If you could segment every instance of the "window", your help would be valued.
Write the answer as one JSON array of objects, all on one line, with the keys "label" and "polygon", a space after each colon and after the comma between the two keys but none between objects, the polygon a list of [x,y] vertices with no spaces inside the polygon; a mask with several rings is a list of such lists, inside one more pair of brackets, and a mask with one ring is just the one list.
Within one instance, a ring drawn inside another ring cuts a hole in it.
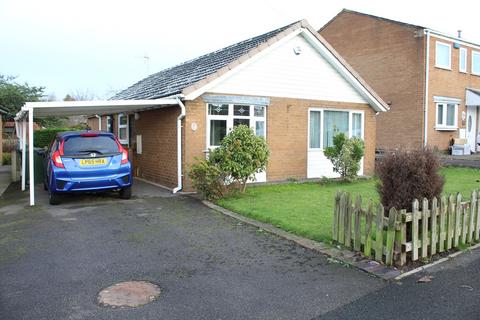
[{"label": "window", "polygon": [[436,130],[457,130],[457,112],[458,104],[448,103],[436,103]]},{"label": "window", "polygon": [[354,111],[341,111],[333,110],[311,109],[309,115],[309,149],[319,149],[329,147],[333,145],[333,137],[339,133],[345,133],[347,137],[356,137],[363,138],[363,113]]},{"label": "window", "polygon": [[264,106],[237,104],[207,104],[207,119],[208,123],[207,134],[207,144],[209,148],[219,146],[222,140],[233,127],[240,125],[245,125],[251,127],[257,136],[265,137],[266,135],[265,117],[266,113],[266,107]]},{"label": "window", "polygon": [[106,116],[106,131],[108,132],[112,132],[112,117],[110,116]]},{"label": "window", "polygon": [[480,52],[472,51],[472,74],[480,76]]},{"label": "window", "polygon": [[436,60],[435,66],[441,68],[447,69],[451,69],[451,46],[448,44],[436,41]]},{"label": "window", "polygon": [[459,71],[465,73],[467,72],[467,49],[465,48],[460,48],[459,53]]},{"label": "window", "polygon": [[125,144],[128,145],[128,117],[124,114],[119,114],[118,117],[118,131],[117,135],[119,140],[121,144]]}]

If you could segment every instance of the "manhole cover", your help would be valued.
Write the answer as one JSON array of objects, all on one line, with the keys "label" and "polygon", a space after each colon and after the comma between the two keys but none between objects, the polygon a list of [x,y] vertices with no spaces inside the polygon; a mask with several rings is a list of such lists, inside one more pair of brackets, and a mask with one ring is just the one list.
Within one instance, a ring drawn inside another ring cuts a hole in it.
[{"label": "manhole cover", "polygon": [[115,284],[102,290],[98,295],[98,303],[103,306],[118,307],[136,307],[144,305],[153,301],[160,295],[161,291],[159,287],[151,283],[144,281],[129,281]]}]

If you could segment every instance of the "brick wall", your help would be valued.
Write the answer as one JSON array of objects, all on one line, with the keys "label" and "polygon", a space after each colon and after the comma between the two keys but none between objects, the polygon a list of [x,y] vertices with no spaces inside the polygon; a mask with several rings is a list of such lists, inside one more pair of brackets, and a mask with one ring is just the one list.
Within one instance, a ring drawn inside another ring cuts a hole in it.
[{"label": "brick wall", "polygon": [[424,64],[424,37],[416,35],[417,28],[350,12],[343,12],[320,31],[321,35],[328,41],[386,102],[391,102],[390,111],[379,115],[377,121],[377,148],[387,148],[400,146],[419,147],[423,142]]},{"label": "brick wall", "polygon": [[[441,96],[461,99],[461,103],[458,108],[458,124],[459,128],[466,128],[466,123],[462,121],[462,112],[467,112],[465,105],[466,88],[475,88],[480,89],[480,76],[472,75],[471,70],[472,49],[463,45],[460,46],[467,49],[467,72],[463,73],[459,72],[459,49],[453,49],[453,41],[450,41],[431,36],[430,43],[429,72],[429,95],[428,136],[428,145],[435,146],[442,150],[447,149],[452,138],[458,138],[459,134],[458,130],[454,131],[439,131],[435,129],[436,111],[436,107],[433,96]],[[452,66],[451,70],[442,69],[435,66],[435,46],[437,40],[444,43],[452,45],[452,59],[451,57]]]},{"label": "brick wall", "polygon": [[[364,110],[365,119],[365,148],[364,175],[370,175],[374,174],[374,166],[376,131],[376,114],[370,106],[363,104],[345,103],[271,97],[271,103],[267,108],[267,140],[271,153],[270,161],[267,170],[267,181],[284,180],[292,177],[302,179],[307,177],[308,110],[310,107]],[[186,101],[186,116],[184,126],[184,144],[183,153],[184,169],[195,162],[195,157],[205,157],[206,141],[206,104],[200,96],[195,101]],[[188,191],[192,189],[190,180],[184,173],[184,190]],[[197,131],[192,129],[192,123],[196,123]]]},{"label": "brick wall", "polygon": [[177,118],[179,114],[179,109],[177,106],[141,112],[139,113],[140,118],[134,122],[135,135],[142,135],[142,155],[135,154],[135,149],[131,148],[131,154],[134,158],[135,168],[135,173],[140,177],[163,185],[172,188],[177,186]]}]

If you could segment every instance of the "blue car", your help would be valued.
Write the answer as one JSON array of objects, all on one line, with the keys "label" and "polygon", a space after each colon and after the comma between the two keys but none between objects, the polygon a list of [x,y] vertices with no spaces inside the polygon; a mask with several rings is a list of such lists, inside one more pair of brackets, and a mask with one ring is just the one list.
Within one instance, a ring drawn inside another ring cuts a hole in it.
[{"label": "blue car", "polygon": [[127,199],[131,198],[132,174],[131,165],[128,154],[114,134],[106,132],[88,131],[58,132],[45,154],[45,164],[46,172],[44,186],[49,193],[49,204],[59,204],[61,195],[72,192],[91,192],[109,190],[118,190],[121,199]]}]

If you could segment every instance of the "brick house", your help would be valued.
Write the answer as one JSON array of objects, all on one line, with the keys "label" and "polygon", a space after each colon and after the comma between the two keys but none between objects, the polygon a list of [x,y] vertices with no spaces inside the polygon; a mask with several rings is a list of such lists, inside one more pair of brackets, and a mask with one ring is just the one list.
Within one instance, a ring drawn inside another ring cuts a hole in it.
[{"label": "brick house", "polygon": [[318,31],[390,106],[390,111],[379,116],[377,123],[377,147],[383,149],[401,146],[418,147],[425,145],[443,150],[448,149],[453,138],[465,138],[472,152],[476,151],[477,135],[480,125],[479,109],[480,103],[480,45],[469,42],[462,38],[450,36],[428,28],[344,9]]},{"label": "brick house", "polygon": [[177,186],[178,159],[177,148],[181,148],[181,172],[184,190],[192,190],[187,171],[197,158],[205,157],[209,150],[218,146],[221,140],[234,126],[242,124],[250,126],[258,136],[265,137],[271,151],[271,156],[266,172],[257,175],[257,181],[272,181],[293,178],[303,179],[334,175],[330,161],[323,155],[322,148],[332,144],[333,135],[340,131],[364,138],[366,150],[360,174],[371,175],[374,170],[374,152],[376,141],[376,115],[389,109],[386,104],[307,22],[303,20],[202,56],[151,75],[114,96],[110,100],[143,100],[173,97],[181,99],[185,107],[185,115],[181,123],[182,142],[177,146],[177,121],[181,111],[175,106],[127,114],[102,115],[89,117],[88,124],[93,129],[113,131],[124,145],[129,147],[136,176],[170,188]]}]

